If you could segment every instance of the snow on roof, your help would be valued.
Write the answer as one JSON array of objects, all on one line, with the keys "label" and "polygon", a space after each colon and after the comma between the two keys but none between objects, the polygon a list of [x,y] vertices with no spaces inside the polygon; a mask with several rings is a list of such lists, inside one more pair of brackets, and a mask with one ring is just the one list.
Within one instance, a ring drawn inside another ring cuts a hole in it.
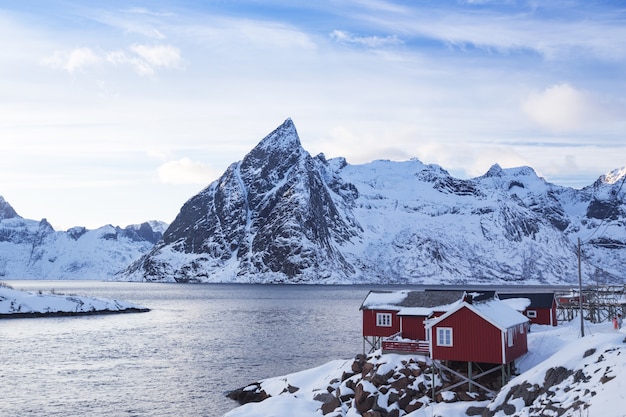
[{"label": "snow on roof", "polygon": [[554,292],[532,293],[534,292],[516,292],[512,293],[499,293],[499,298],[502,300],[514,298],[526,298],[530,300],[530,304],[529,307],[534,308],[551,308],[554,302],[555,296]]},{"label": "snow on roof", "polygon": [[399,304],[407,298],[409,291],[407,290],[403,290],[401,291],[370,291],[366,297],[362,304],[361,309],[382,309],[399,310]]},{"label": "snow on roof", "polygon": [[399,316],[423,316],[427,317],[431,315],[434,311],[432,308],[420,307],[407,307],[400,309],[398,313]]},{"label": "snow on roof", "polygon": [[494,299],[484,302],[469,304],[465,302],[460,303],[445,314],[437,318],[426,323],[427,328],[432,327],[449,316],[463,307],[468,308],[501,330],[505,330],[516,325],[528,322],[528,318],[499,299]]},{"label": "snow on roof", "polygon": [[510,307],[519,312],[522,312],[531,305],[531,300],[528,298],[520,297],[518,298],[510,298],[502,300],[501,298],[501,301]]},{"label": "snow on roof", "polygon": [[399,291],[372,291],[368,294],[360,309],[368,309],[391,310],[399,311],[404,315],[428,315],[434,311],[446,311],[458,304],[465,293],[462,291],[434,290],[403,290]]},{"label": "snow on roof", "polygon": [[507,329],[516,325],[528,322],[530,320],[518,311],[507,304],[500,300],[495,299],[490,301],[482,303],[478,303],[471,305],[482,316],[490,321],[494,324],[502,329]]}]

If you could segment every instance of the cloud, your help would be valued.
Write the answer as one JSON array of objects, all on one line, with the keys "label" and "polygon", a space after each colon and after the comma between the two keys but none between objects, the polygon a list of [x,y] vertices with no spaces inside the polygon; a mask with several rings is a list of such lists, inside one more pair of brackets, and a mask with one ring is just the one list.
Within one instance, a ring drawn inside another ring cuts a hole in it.
[{"label": "cloud", "polygon": [[127,51],[121,50],[97,53],[89,47],[76,48],[69,51],[55,51],[52,55],[41,60],[41,64],[49,68],[66,71],[70,73],[82,72],[89,68],[106,62],[115,66],[128,65],[138,74],[142,76],[151,76],[155,74],[157,68],[172,69],[182,68],[183,61],[179,49],[171,45],[145,45],[137,44],[129,47]]},{"label": "cloud", "polygon": [[352,44],[373,48],[379,48],[389,46],[402,44],[403,42],[396,35],[392,35],[383,37],[373,36],[358,36],[345,31],[335,30],[328,35],[333,40],[339,43]]},{"label": "cloud", "polygon": [[155,45],[151,46],[143,45],[132,45],[127,52],[120,50],[110,52],[106,54],[106,61],[117,66],[130,65],[139,76],[151,76],[155,74],[155,68],[176,69],[182,67],[182,59],[179,49],[170,45]]},{"label": "cloud", "polygon": [[209,166],[200,162],[197,162],[185,157],[174,161],[170,161],[163,164],[157,170],[160,181],[165,184],[202,184],[206,185],[219,176],[215,170]]},{"label": "cloud", "polygon": [[573,60],[580,66],[581,59],[588,60],[600,59],[609,62],[621,62],[626,55],[626,29],[622,21],[622,10],[617,7],[588,7],[583,10],[563,2],[544,2],[539,5],[535,2],[518,2],[483,0],[458,0],[459,5],[452,7],[446,2],[432,2],[398,10],[379,10],[375,13],[357,15],[351,19],[360,19],[361,24],[369,24],[372,30],[400,33],[406,44],[419,43],[425,40],[437,40],[449,46],[463,50],[474,48],[485,50],[490,53],[515,54],[525,55],[529,52],[537,54],[548,61]]},{"label": "cloud", "polygon": [[153,67],[176,68],[180,67],[182,61],[181,58],[180,50],[170,45],[157,45],[153,46],[139,45],[134,45],[129,49],[147,63]]},{"label": "cloud", "polygon": [[82,47],[67,51],[55,51],[52,56],[50,56],[41,60],[41,64],[50,68],[64,70],[70,73],[81,71],[88,67],[97,65],[102,62],[102,58],[91,49],[86,47]]},{"label": "cloud", "polygon": [[128,65],[132,67],[136,73],[142,76],[153,76],[156,68],[174,69],[181,68],[183,62],[179,49],[169,45],[158,45],[154,46],[138,45],[134,45],[129,48],[130,53],[122,50],[107,52],[101,55],[95,53],[92,49],[84,47],[75,49],[70,51],[55,51],[52,55],[41,60],[40,63],[45,66],[57,70],[63,70],[69,73],[83,72],[88,68],[107,62],[116,66],[121,65]]},{"label": "cloud", "polygon": [[587,93],[577,89],[566,83],[550,86],[541,92],[532,92],[525,100],[522,104],[522,110],[532,121],[541,126],[555,132],[573,131],[584,127],[597,118],[601,112],[591,95]]}]

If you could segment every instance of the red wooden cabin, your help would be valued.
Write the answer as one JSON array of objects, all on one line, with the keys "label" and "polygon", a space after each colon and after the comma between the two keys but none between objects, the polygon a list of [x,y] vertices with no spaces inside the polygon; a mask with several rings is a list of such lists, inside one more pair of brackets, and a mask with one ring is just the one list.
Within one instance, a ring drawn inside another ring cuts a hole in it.
[{"label": "red wooden cabin", "polygon": [[[383,352],[397,352],[430,355],[433,366],[446,369],[461,377],[461,381],[442,389],[446,390],[467,383],[470,392],[474,385],[495,394],[492,390],[479,382],[479,378],[501,369],[503,385],[511,377],[511,363],[527,352],[528,318],[501,300],[494,291],[406,291],[374,291],[370,292],[362,304],[364,351],[368,342],[372,351],[382,347]],[[449,362],[467,362],[467,377],[443,364]],[[478,364],[479,373],[474,375],[473,364]],[[530,300],[522,299],[527,307]]]},{"label": "red wooden cabin", "polygon": [[[417,343],[426,340],[426,333],[424,323],[426,319],[436,317],[444,313],[463,298],[464,291],[420,291],[405,290],[401,291],[370,291],[361,305],[364,346],[369,345],[371,351],[382,347],[385,350],[427,353],[427,345]],[[393,339],[388,341],[386,350],[383,345],[383,339]]]},{"label": "red wooden cabin", "polygon": [[431,358],[436,360],[470,362],[498,364],[510,364],[527,352],[527,332],[528,318],[496,298],[489,301],[477,302],[468,299],[457,305],[443,315],[426,323],[426,330],[431,338],[430,353]]},{"label": "red wooden cabin", "polygon": [[536,324],[557,326],[557,304],[555,294],[554,292],[549,292],[545,293],[499,293],[499,298],[502,300],[506,300],[518,298],[527,298],[530,302],[522,312],[523,314],[527,316],[532,324]]}]

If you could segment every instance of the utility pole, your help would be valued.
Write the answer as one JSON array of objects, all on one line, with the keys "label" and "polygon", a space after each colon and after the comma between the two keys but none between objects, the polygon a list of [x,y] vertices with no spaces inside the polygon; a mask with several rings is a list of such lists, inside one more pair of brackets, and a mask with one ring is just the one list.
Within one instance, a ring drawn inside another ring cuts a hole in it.
[{"label": "utility pole", "polygon": [[579,296],[579,304],[580,326],[580,331],[581,337],[584,337],[584,329],[583,306],[582,282],[581,265],[581,242],[579,237],[578,239],[578,274]]}]

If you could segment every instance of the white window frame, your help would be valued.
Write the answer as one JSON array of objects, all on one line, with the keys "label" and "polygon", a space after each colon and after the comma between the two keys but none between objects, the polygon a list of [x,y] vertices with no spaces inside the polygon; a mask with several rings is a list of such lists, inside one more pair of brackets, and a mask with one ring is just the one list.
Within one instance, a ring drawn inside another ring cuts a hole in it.
[{"label": "white window frame", "polygon": [[392,314],[390,313],[376,313],[376,326],[379,327],[392,327]]},{"label": "white window frame", "polygon": [[507,343],[508,347],[512,347],[514,344],[514,335],[515,333],[514,328],[510,328],[508,329],[507,330]]},{"label": "white window frame", "polygon": [[535,310],[527,310],[526,313],[527,317],[532,318],[537,318],[537,311]]},{"label": "white window frame", "polygon": [[437,346],[452,347],[453,345],[453,328],[449,327],[436,327],[436,338]]}]

